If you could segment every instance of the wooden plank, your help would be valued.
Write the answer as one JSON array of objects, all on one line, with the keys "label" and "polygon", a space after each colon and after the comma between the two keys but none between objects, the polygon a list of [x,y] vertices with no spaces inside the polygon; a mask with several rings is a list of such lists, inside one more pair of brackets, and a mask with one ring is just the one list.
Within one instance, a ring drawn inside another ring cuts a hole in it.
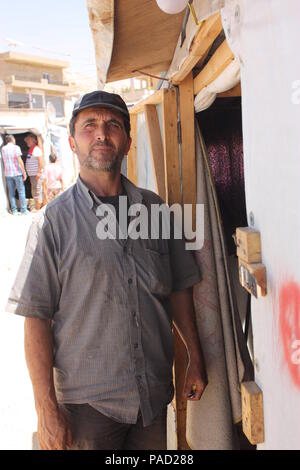
[{"label": "wooden plank", "polygon": [[[194,85],[192,72],[179,84],[179,103],[181,128],[182,174],[182,181],[183,203],[196,204],[196,168],[195,151],[194,102]],[[184,344],[177,331],[174,331],[175,368],[176,404],[177,432],[178,449],[183,450],[190,450],[186,438],[186,428],[187,404],[186,400],[182,399],[182,391],[184,387],[186,372],[186,349]],[[195,209],[193,212],[193,230],[195,227]]]},{"label": "wooden plank", "polygon": [[162,199],[166,200],[166,186],[165,177],[164,156],[164,152],[159,121],[156,106],[154,105],[145,105],[144,108],[145,116],[150,144],[150,148],[154,170],[156,182],[157,192]]},{"label": "wooden plank", "polygon": [[134,114],[130,116],[131,126],[131,136],[132,140],[131,147],[128,154],[127,159],[127,175],[130,180],[131,181],[135,184],[137,185],[138,183],[138,174],[137,151],[137,115]]},{"label": "wooden plank", "polygon": [[251,381],[252,382],[245,382],[241,384],[242,404],[242,419],[243,431],[248,439],[253,445],[265,442],[264,441],[264,424],[263,401],[263,396],[262,392],[255,382]]},{"label": "wooden plank", "polygon": [[174,373],[175,391],[174,404],[176,419],[177,442],[178,450],[189,450],[190,448],[186,440],[186,425],[187,405],[187,401],[182,397],[184,386],[186,374],[187,355],[186,348],[180,336],[175,327],[173,328],[174,346],[174,367],[175,375]]},{"label": "wooden plank", "polygon": [[176,89],[174,88],[163,90],[163,132],[164,154],[164,161],[167,186],[166,197],[166,202],[170,205],[181,202],[180,180],[179,161],[178,130],[177,127],[177,102]]},{"label": "wooden plank", "polygon": [[[180,98],[179,102],[180,106],[181,139],[182,141],[182,182],[183,204],[196,204],[196,170],[195,147],[195,130],[194,121],[195,117],[194,104],[194,85],[192,73],[191,72],[179,86]],[[195,216],[196,211],[194,206],[193,211],[193,219],[192,223],[194,231],[196,223]]]},{"label": "wooden plank", "polygon": [[250,227],[237,227],[236,230],[236,237],[235,235],[237,250],[237,256],[241,259],[247,263],[260,263],[262,259],[261,256],[261,241],[260,232]]},{"label": "wooden plank", "polygon": [[256,298],[263,297],[267,295],[267,282],[266,267],[261,263],[248,263],[243,260],[239,258],[239,277],[240,283],[250,294],[255,296]]},{"label": "wooden plank", "polygon": [[213,82],[225,69],[234,59],[234,55],[227,42],[226,38],[213,55],[207,64],[199,74],[195,77],[194,82],[194,90],[195,96],[206,86]]},{"label": "wooden plank", "polygon": [[134,106],[130,109],[130,114],[136,114],[142,112],[144,112],[144,106],[149,104],[150,105],[156,105],[161,103],[163,99],[163,89],[159,90],[158,90],[154,93],[145,99],[140,101]]},{"label": "wooden plank", "polygon": [[223,28],[220,13],[218,13],[201,22],[197,33],[191,46],[189,56],[185,60],[178,72],[172,76],[172,83],[177,84],[181,83],[190,73],[195,66],[203,61],[205,57],[213,42],[221,32]]},{"label": "wooden plank", "polygon": [[241,95],[241,83],[238,83],[236,86],[229,90],[218,94],[217,97],[220,98],[238,97],[242,96]]},{"label": "wooden plank", "polygon": [[[163,99],[163,125],[164,147],[164,156],[167,187],[167,195],[166,200],[169,205],[181,202],[179,159],[178,130],[177,125],[178,115],[176,89],[173,88],[164,90]],[[173,328],[174,342],[174,351],[175,359],[174,364],[175,400],[176,424],[178,449],[185,450],[189,449],[186,439],[186,409],[187,403],[182,396],[185,379],[187,358],[186,348],[175,327]]]}]

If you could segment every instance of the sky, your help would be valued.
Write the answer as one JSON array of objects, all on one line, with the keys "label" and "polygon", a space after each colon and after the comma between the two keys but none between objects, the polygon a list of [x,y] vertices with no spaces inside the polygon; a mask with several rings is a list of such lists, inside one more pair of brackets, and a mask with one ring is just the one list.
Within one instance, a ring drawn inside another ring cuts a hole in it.
[{"label": "sky", "polygon": [[[96,78],[96,70],[93,41],[89,23],[86,0],[1,0],[0,52],[13,51],[54,58],[68,61],[74,71]],[[25,44],[15,47],[9,45],[6,38]]]}]

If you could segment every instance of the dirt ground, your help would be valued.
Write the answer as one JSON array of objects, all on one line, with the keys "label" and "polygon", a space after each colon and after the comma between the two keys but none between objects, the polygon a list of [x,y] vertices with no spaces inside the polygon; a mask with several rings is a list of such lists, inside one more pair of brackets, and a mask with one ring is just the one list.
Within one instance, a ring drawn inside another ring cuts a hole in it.
[{"label": "dirt ground", "polygon": [[1,252],[0,261],[0,279],[1,283],[0,298],[0,381],[0,450],[32,450],[32,436],[36,429],[36,417],[32,389],[25,362],[23,340],[24,318],[4,311],[9,293],[17,272],[19,264],[22,258],[28,231],[33,215],[23,216],[13,216],[4,211],[0,216],[0,248]]}]

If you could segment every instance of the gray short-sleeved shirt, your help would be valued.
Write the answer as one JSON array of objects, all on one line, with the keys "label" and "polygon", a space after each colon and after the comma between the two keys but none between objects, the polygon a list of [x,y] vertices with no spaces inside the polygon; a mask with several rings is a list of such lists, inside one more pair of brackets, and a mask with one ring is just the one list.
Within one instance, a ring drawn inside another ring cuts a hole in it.
[{"label": "gray short-sleeved shirt", "polygon": [[[17,314],[51,320],[54,346],[54,376],[57,399],[62,403],[89,403],[107,416],[126,423],[135,423],[139,408],[142,413],[144,425],[148,425],[173,396],[172,366],[173,355],[172,319],[168,298],[171,291],[189,287],[200,281],[200,274],[192,253],[185,250],[183,240],[149,239],[99,239],[96,232],[99,221],[95,211],[101,202],[79,178],[76,183],[55,200],[48,204],[31,226],[24,256],[7,304],[7,310]],[[138,188],[122,175],[122,184],[128,196],[128,204],[141,203],[150,209],[151,204],[162,204],[162,200],[153,192]]]}]

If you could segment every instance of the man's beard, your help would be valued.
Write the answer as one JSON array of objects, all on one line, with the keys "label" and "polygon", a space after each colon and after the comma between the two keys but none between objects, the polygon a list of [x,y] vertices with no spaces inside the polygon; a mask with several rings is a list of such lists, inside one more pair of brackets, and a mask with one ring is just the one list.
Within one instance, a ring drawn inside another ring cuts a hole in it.
[{"label": "man's beard", "polygon": [[121,167],[121,163],[123,159],[123,154],[122,156],[116,155],[115,154],[113,158],[104,160],[97,158],[90,153],[89,153],[87,157],[81,166],[83,166],[88,169],[95,171],[114,172]]},{"label": "man's beard", "polygon": [[[88,169],[93,171],[106,172],[115,172],[121,168],[121,164],[124,157],[124,152],[119,152],[118,154],[114,151],[110,155],[104,156],[95,155],[94,152],[93,145],[87,156],[83,162],[81,162],[81,166]],[[100,146],[97,143],[96,146]],[[112,146],[112,151],[114,149]]]}]

